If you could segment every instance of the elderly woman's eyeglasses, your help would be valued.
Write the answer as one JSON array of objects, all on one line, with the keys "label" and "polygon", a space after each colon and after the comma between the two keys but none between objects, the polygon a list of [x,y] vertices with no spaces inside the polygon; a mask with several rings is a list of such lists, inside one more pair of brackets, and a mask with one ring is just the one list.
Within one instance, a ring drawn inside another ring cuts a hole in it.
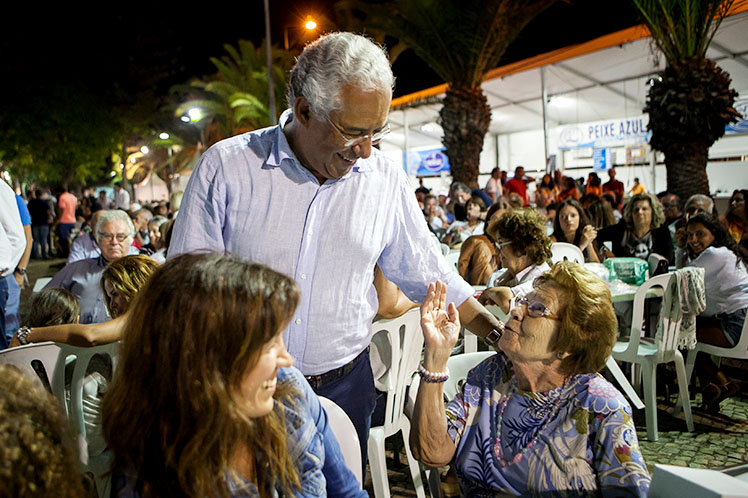
[{"label": "elderly woman's eyeglasses", "polygon": [[560,318],[556,315],[541,302],[539,301],[530,301],[525,297],[521,297],[516,301],[517,305],[522,306],[527,306],[527,313],[530,317],[537,318],[547,317],[547,318],[555,320],[560,320]]},{"label": "elderly woman's eyeglasses", "polygon": [[99,239],[104,242],[109,242],[116,238],[120,242],[124,241],[131,235],[124,233],[114,234],[99,232]]},{"label": "elderly woman's eyeglasses", "polygon": [[513,243],[511,242],[513,241],[506,241],[504,242],[496,241],[494,244],[497,251],[501,252],[503,247],[505,247]]},{"label": "elderly woman's eyeglasses", "polygon": [[328,116],[327,121],[340,137],[345,141],[343,145],[346,149],[362,143],[369,139],[371,139],[372,146],[378,144],[391,130],[389,122],[385,123],[382,128],[373,131],[372,133],[363,135],[356,135],[356,136],[346,133],[342,130],[334,123],[333,123]]}]

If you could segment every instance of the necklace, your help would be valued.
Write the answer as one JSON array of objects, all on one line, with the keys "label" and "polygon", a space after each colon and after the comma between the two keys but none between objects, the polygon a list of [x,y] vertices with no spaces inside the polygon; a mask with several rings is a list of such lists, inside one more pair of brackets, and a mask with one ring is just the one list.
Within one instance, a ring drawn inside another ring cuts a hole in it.
[{"label": "necklace", "polygon": [[506,460],[502,457],[501,436],[501,430],[504,411],[510,398],[514,396],[517,392],[516,378],[512,378],[512,388],[510,394],[505,397],[499,407],[496,425],[496,437],[494,445],[494,454],[500,466],[504,467],[521,462],[527,452],[534,447],[541,434],[545,431],[560,409],[563,401],[569,392],[574,390],[580,376],[576,377],[573,382],[566,383],[553,404],[553,408],[545,420],[543,426],[539,428],[534,438],[518,452],[514,456],[511,460]]}]

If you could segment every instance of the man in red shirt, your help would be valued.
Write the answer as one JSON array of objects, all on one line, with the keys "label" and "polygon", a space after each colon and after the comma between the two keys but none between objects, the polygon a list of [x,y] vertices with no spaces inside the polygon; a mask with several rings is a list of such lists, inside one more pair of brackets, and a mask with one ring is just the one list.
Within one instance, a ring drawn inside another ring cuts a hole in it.
[{"label": "man in red shirt", "polygon": [[513,178],[507,181],[504,187],[505,195],[507,195],[511,192],[517,192],[523,200],[523,206],[529,206],[529,201],[527,193],[527,184],[536,180],[533,178],[525,178],[525,170],[523,166],[517,166],[515,169],[515,174]]},{"label": "man in red shirt", "polygon": [[602,189],[603,193],[611,192],[614,196],[615,194],[616,204],[614,207],[620,210],[625,190],[624,184],[616,179],[616,173],[614,168],[611,168],[608,173],[610,180],[603,185]]},{"label": "man in red shirt", "polygon": [[57,229],[62,253],[60,257],[68,258],[71,240],[71,233],[76,224],[75,211],[78,203],[76,198],[73,194],[69,193],[67,187],[62,187],[58,198],[57,213]]}]

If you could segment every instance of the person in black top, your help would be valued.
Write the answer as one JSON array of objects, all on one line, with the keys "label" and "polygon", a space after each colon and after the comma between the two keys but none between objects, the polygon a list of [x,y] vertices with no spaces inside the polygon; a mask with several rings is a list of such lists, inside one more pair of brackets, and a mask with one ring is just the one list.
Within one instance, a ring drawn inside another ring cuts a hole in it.
[{"label": "person in black top", "polygon": [[42,199],[42,191],[36,188],[34,198],[30,199],[28,204],[28,208],[31,219],[31,223],[33,242],[31,258],[38,260],[40,256],[44,259],[49,259],[49,249],[48,245],[50,224],[52,217],[52,212],[48,201]]}]

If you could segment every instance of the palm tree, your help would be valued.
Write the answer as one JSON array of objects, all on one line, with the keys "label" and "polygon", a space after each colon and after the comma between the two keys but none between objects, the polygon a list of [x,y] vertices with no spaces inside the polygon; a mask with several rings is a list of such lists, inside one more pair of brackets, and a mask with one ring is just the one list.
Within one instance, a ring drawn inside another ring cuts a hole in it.
[{"label": "palm tree", "polygon": [[652,132],[650,147],[664,153],[667,173],[667,190],[684,199],[693,194],[710,194],[706,169],[709,149],[714,142],[725,134],[725,126],[740,116],[733,107],[737,93],[730,87],[731,77],[706,56],[706,51],[721,21],[733,5],[734,0],[632,0],[649,30],[654,44],[665,57],[667,68],[657,77],[652,79],[644,111],[649,114],[649,128]]},{"label": "palm tree", "polygon": [[[211,61],[217,70],[216,74],[206,78],[194,80],[187,85],[179,85],[171,89],[173,93],[186,93],[191,97],[176,107],[175,114],[180,117],[193,107],[200,108],[205,119],[210,119],[210,123],[206,125],[209,142],[215,141],[244,132],[270,125],[268,102],[267,68],[264,47],[255,47],[251,41],[239,40],[237,49],[227,43],[224,48],[228,54],[220,58],[212,57]],[[286,75],[293,62],[293,56],[288,52],[275,48],[272,50],[275,93],[280,96],[285,92]]]},{"label": "palm tree", "polygon": [[336,9],[359,12],[363,26],[380,30],[396,38],[415,51],[448,85],[440,115],[440,123],[444,131],[443,143],[450,161],[453,179],[477,188],[480,154],[491,119],[491,112],[481,86],[485,73],[496,66],[507,48],[529,21],[556,1],[554,0],[392,0],[375,4],[359,0],[344,0],[336,4]]}]

